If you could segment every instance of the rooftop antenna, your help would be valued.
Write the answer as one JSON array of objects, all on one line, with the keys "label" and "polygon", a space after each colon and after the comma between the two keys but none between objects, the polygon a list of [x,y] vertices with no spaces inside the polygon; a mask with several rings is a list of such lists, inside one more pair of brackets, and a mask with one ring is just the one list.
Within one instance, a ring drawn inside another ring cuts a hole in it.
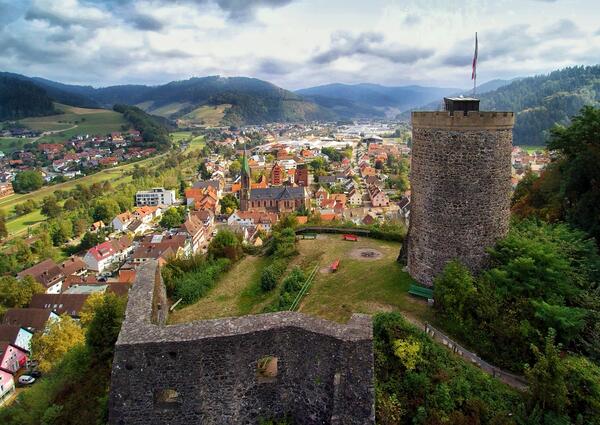
[{"label": "rooftop antenna", "polygon": [[476,93],[476,84],[477,74],[476,70],[478,57],[478,44],[477,31],[475,34],[475,46],[474,55],[472,63],[472,69],[473,91],[473,97],[475,97]]}]

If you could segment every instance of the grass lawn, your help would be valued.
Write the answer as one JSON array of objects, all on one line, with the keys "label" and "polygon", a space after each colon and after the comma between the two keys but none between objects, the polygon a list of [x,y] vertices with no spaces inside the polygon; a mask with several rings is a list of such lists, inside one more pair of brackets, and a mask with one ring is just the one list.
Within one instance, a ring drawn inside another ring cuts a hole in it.
[{"label": "grass lawn", "polygon": [[[398,311],[427,321],[432,313],[424,301],[416,299],[406,293],[408,288],[413,281],[396,261],[401,244],[366,238],[362,238],[357,242],[342,241],[341,235],[319,235],[317,240],[299,240],[300,253],[302,257],[313,257],[310,266],[314,267],[318,260],[320,269],[307,294],[301,303],[298,311],[339,322],[346,322],[354,312],[372,314],[380,312]],[[363,259],[353,251],[362,249],[373,250],[381,253],[381,257],[374,259]],[[338,258],[340,262],[338,272],[329,273],[328,266]]]},{"label": "grass lawn", "polygon": [[0,137],[0,149],[4,154],[8,155],[17,150],[22,150],[24,145],[28,143],[31,143],[33,139],[27,138]]},{"label": "grass lawn", "polygon": [[190,131],[176,131],[178,132],[174,132],[170,133],[171,139],[174,143],[177,143],[183,140],[186,140],[192,136],[192,132]]},{"label": "grass lawn", "polygon": [[37,141],[43,143],[50,143],[63,142],[75,135],[83,134],[98,135],[104,135],[114,131],[122,131],[122,126],[129,127],[129,123],[125,120],[121,114],[111,110],[103,109],[96,109],[78,108],[60,104],[56,104],[56,108],[64,112],[61,114],[43,117],[27,118],[19,122],[34,130],[47,131],[58,131],[55,133],[43,136]]},{"label": "grass lawn", "polygon": [[11,236],[16,236],[26,232],[27,229],[36,225],[46,220],[46,216],[42,215],[39,209],[32,212],[8,221],[6,223],[8,234]]},{"label": "grass lawn", "polygon": [[[422,320],[431,320],[432,313],[424,302],[416,299],[406,293],[412,281],[408,275],[395,260],[399,252],[400,244],[372,239],[363,238],[358,242],[348,242],[341,240],[341,235],[319,235],[317,240],[299,240],[299,255],[290,263],[290,268],[297,265],[308,271],[318,263],[320,270],[317,274],[310,289],[300,305],[298,311],[340,322],[346,322],[354,312],[371,314],[387,311],[400,311],[410,317],[416,317]],[[247,256],[222,278],[208,295],[195,304],[183,308],[172,313],[170,317],[170,323],[179,323],[218,317],[226,317],[260,313],[268,305],[274,302],[279,294],[279,287],[264,295],[260,289],[260,277],[262,270],[269,262],[269,258]],[[376,250],[381,256],[376,259],[365,259],[355,255],[354,249],[363,249]],[[329,273],[328,266],[336,259],[340,259],[340,269],[335,273]]]},{"label": "grass lawn", "polygon": [[211,106],[207,105],[199,107],[184,115],[180,118],[183,122],[190,123],[201,124],[211,126],[219,126],[226,112],[232,105],[230,104],[220,104],[222,105]]},{"label": "grass lawn", "polygon": [[256,313],[260,313],[263,307],[271,301],[277,295],[275,291],[267,294],[263,293],[260,288],[260,278],[262,270],[270,262],[269,258],[252,256],[247,256],[239,262],[224,276],[220,280],[215,288],[205,297],[194,304],[172,312],[169,317],[169,323],[179,323],[218,317],[228,317]]},{"label": "grass lawn", "polygon": [[531,145],[533,146],[526,145],[522,145],[524,146],[518,146],[522,149],[530,153],[538,151],[544,151],[546,148],[546,146],[539,146]]}]

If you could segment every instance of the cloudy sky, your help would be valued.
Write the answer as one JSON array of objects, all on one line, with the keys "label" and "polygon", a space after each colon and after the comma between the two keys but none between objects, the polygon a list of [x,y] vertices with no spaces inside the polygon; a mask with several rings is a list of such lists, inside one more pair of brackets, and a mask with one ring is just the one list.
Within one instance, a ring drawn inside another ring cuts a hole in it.
[{"label": "cloudy sky", "polygon": [[481,82],[493,79],[532,75],[571,65],[600,63],[600,0],[395,0],[4,0],[0,0],[0,70],[47,78],[65,82],[100,86],[128,83],[158,84],[174,80],[206,75],[249,76],[265,79],[288,89],[294,89],[333,82],[355,83],[368,82],[390,85],[418,84],[454,87],[469,87],[475,30],[479,35],[479,58],[478,77]]}]

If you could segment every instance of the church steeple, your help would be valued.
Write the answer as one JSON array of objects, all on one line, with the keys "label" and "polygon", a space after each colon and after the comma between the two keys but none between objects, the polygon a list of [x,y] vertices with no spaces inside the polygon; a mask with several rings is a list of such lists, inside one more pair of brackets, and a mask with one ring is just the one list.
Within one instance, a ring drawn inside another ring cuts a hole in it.
[{"label": "church steeple", "polygon": [[240,204],[240,210],[247,211],[249,207],[249,203],[251,186],[251,172],[247,158],[246,153],[246,148],[244,145],[244,150],[242,159],[241,174]]}]

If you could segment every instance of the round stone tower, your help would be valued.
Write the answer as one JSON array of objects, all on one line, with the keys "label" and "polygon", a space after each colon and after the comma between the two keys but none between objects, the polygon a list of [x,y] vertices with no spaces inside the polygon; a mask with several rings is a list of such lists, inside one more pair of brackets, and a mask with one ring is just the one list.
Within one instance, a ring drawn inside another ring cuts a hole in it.
[{"label": "round stone tower", "polygon": [[457,259],[475,273],[486,265],[486,248],[491,246],[508,232],[510,208],[512,131],[515,115],[511,112],[479,112],[479,100],[471,98],[445,98],[446,111],[436,112],[412,112],[411,206],[409,232],[407,243],[407,264],[410,275],[418,282],[429,286],[450,260]]}]

